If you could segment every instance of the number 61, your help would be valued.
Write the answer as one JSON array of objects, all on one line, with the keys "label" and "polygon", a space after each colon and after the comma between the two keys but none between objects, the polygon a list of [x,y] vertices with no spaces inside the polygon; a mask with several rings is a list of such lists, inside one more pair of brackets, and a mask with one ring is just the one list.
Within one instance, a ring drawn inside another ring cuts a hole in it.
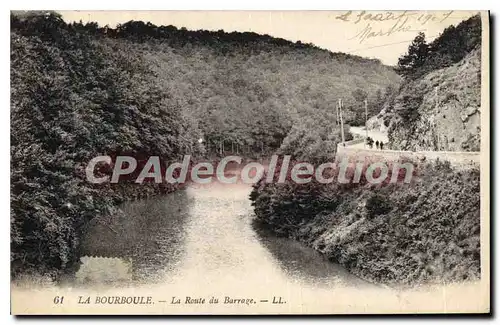
[{"label": "number 61", "polygon": [[56,304],[62,304],[63,302],[64,296],[55,296],[53,301],[55,305]]}]

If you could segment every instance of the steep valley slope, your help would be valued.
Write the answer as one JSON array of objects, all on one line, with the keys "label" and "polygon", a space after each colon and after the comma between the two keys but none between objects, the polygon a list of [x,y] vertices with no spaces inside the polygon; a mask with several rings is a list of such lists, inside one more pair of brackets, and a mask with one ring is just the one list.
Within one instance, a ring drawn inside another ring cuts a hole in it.
[{"label": "steep valley slope", "polygon": [[391,149],[402,150],[459,151],[479,151],[480,144],[481,90],[481,20],[479,16],[474,16],[456,26],[450,26],[436,39],[428,45],[429,51],[422,65],[414,68],[415,74],[406,76],[394,96],[385,102],[379,114],[368,121],[368,127],[374,129],[388,132]]},{"label": "steep valley slope", "polygon": [[407,85],[396,99],[394,108],[396,111],[404,109],[403,105],[415,105],[414,119],[413,123],[407,123],[403,117],[396,118],[389,129],[390,140],[393,147],[405,150],[465,151],[479,151],[480,140],[481,80],[480,48],[477,48],[462,60],[450,67],[435,71],[418,80]]}]

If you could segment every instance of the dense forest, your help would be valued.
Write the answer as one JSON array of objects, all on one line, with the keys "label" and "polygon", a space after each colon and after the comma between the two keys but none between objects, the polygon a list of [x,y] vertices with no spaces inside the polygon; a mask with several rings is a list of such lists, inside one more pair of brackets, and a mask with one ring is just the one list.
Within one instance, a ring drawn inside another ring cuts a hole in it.
[{"label": "dense forest", "polygon": [[[432,282],[475,280],[480,277],[480,193],[479,170],[475,168],[464,170],[454,168],[447,162],[430,163],[410,161],[418,170],[418,175],[408,184],[390,184],[372,185],[363,180],[358,184],[322,184],[314,181],[307,184],[300,184],[290,181],[285,184],[256,184],[251,195],[258,223],[279,235],[290,237],[310,245],[334,262],[342,265],[352,272],[370,281],[410,285]],[[397,70],[403,78],[401,86],[386,93],[382,118],[390,118],[389,138],[394,145],[394,136],[400,136],[398,150],[449,150],[450,146],[437,145],[441,139],[435,131],[450,136],[450,132],[456,129],[455,144],[460,146],[459,136],[468,137],[465,126],[470,124],[477,139],[480,133],[476,128],[480,97],[480,64],[481,16],[475,16],[455,26],[450,26],[430,44],[426,44],[424,34],[418,35],[405,54],[400,58]],[[329,158],[314,146],[304,146],[300,151],[308,153],[308,161],[327,162]],[[477,140],[476,145],[460,148],[464,150],[478,150]],[[350,167],[347,179],[352,178],[354,167]],[[431,139],[431,146],[424,147],[429,141],[418,137]],[[463,114],[461,107],[471,111]],[[456,128],[450,121],[458,120]],[[371,161],[365,161],[365,169]],[[392,161],[383,161],[390,165]]]},{"label": "dense forest", "polygon": [[[339,135],[335,106],[339,97],[344,99],[346,124],[361,124],[363,120],[363,101],[368,98],[371,110],[376,111],[387,90],[396,87],[400,79],[395,72],[378,61],[324,50],[311,45],[250,33],[199,31],[132,21],[112,28],[91,23],[66,23],[56,12],[22,12],[11,15],[11,248],[12,274],[33,271],[54,276],[74,270],[80,257],[80,242],[85,226],[91,219],[112,214],[123,201],[175,190],[172,186],[148,184],[135,185],[127,181],[112,185],[90,185],[85,179],[84,169],[87,162],[97,155],[132,155],[140,161],[157,154],[166,162],[177,161],[183,154],[191,154],[198,160],[217,153],[221,143],[229,142],[251,155],[279,150],[300,155],[320,153],[326,158],[334,154]],[[298,140],[307,150],[296,151]],[[111,172],[102,168],[99,173]]]},{"label": "dense forest", "polygon": [[[26,25],[13,17],[11,40],[11,255],[13,273],[29,269],[53,273],[73,267],[78,260],[79,241],[83,227],[91,218],[111,213],[118,203],[127,198],[132,198],[138,193],[122,193],[118,187],[91,187],[84,178],[84,164],[97,155],[110,155],[131,154],[139,158],[145,155],[157,155],[174,160],[180,158],[183,148],[190,147],[193,153],[202,153],[203,149],[195,146],[199,131],[184,118],[179,104],[170,100],[168,93],[158,87],[152,70],[140,61],[115,50],[112,46],[103,42],[98,43],[89,35],[70,28],[56,15],[32,17]],[[157,188],[156,191],[169,191],[173,189]],[[141,188],[137,192],[152,190]]]},{"label": "dense forest", "polygon": [[[212,152],[219,143],[236,144],[250,154],[263,151],[270,154],[279,148],[293,126],[313,131],[314,141],[321,143],[328,140],[338,127],[338,120],[335,114],[335,107],[339,98],[344,97],[344,120],[347,125],[364,125],[364,100],[368,99],[370,113],[378,112],[383,105],[384,95],[398,85],[400,79],[392,69],[383,65],[378,61],[319,49],[310,44],[295,43],[253,33],[232,33],[178,30],[171,26],[165,28],[141,22],[129,22],[117,27],[115,32],[106,31],[106,35],[113,35],[105,40],[136,56],[142,57],[158,74],[159,84],[175,96],[183,108],[186,115],[191,117],[206,138],[206,150]],[[309,120],[315,121],[315,127],[310,126]]]},{"label": "dense forest", "polygon": [[456,26],[452,25],[448,27],[435,39],[430,43],[426,42],[425,36],[422,32],[418,34],[409,47],[407,53],[399,58],[396,70],[398,73],[407,79],[415,79],[429,72],[451,66],[464,58],[481,43],[481,16],[478,14],[468,19],[463,21]]}]

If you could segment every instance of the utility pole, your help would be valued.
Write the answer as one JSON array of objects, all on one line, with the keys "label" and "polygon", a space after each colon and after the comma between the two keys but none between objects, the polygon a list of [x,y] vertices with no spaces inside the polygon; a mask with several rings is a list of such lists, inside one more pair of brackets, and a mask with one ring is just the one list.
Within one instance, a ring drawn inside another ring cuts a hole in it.
[{"label": "utility pole", "polygon": [[435,100],[436,110],[439,106],[438,93],[438,88],[436,85],[435,90],[435,94],[436,102]]},{"label": "utility pole", "polygon": [[339,104],[337,104],[336,107],[336,125],[339,125],[340,124],[339,109]]},{"label": "utility pole", "polygon": [[339,99],[339,111],[341,127],[341,134],[343,146],[345,146],[345,142],[344,129],[342,113],[342,99]]},{"label": "utility pole", "polygon": [[368,127],[367,123],[368,117],[367,119],[368,113],[368,106],[367,99],[364,100],[365,108],[365,130],[366,136],[365,143],[364,147],[366,148],[366,141],[368,138]]}]

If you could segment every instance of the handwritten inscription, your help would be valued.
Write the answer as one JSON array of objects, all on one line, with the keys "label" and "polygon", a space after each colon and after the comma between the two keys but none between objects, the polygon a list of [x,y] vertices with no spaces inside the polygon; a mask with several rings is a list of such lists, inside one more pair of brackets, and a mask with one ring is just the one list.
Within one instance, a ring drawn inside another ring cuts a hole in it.
[{"label": "handwritten inscription", "polygon": [[[411,11],[376,13],[371,13],[364,11],[357,13],[353,13],[353,11],[348,11],[338,15],[334,18],[340,21],[357,25],[363,26],[351,39],[357,39],[361,44],[369,39],[379,37],[393,35],[397,33],[418,32],[423,32],[426,30],[425,25],[431,22],[443,22],[450,17],[453,11],[430,13],[424,13]],[[384,26],[379,26],[383,23]]]}]

